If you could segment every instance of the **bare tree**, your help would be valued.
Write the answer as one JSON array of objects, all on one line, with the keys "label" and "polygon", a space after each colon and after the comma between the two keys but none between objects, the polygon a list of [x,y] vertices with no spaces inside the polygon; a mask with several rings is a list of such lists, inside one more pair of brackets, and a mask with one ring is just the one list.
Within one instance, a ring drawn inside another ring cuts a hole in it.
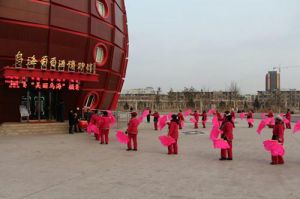
[{"label": "bare tree", "polygon": [[228,91],[232,93],[233,95],[233,97],[238,97],[240,94],[240,89],[237,83],[238,82],[232,81],[231,82],[229,88],[228,86]]},{"label": "bare tree", "polygon": [[158,87],[156,92],[155,101],[156,105],[159,107],[161,100],[160,102],[160,97],[161,91],[162,93],[161,87]]},{"label": "bare tree", "polygon": [[173,90],[172,88],[171,88],[168,93],[168,98],[169,104],[171,107],[172,109],[174,105],[174,103],[176,100],[176,94]]},{"label": "bare tree", "polygon": [[[240,89],[237,83],[238,82],[232,81],[231,82],[229,88],[228,86],[229,96],[229,104],[232,108],[232,101],[234,101],[239,98],[240,94]],[[235,104],[234,102],[233,107]]]},{"label": "bare tree", "polygon": [[192,87],[188,88],[186,86],[183,91],[183,93],[187,107],[194,108],[195,106],[195,104],[194,99],[196,95],[196,89]]}]

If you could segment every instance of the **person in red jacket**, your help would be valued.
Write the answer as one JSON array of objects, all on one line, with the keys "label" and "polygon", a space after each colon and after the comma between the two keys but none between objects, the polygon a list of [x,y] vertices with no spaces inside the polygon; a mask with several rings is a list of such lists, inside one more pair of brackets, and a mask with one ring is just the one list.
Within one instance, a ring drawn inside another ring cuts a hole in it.
[{"label": "person in red jacket", "polygon": [[198,125],[200,115],[196,109],[193,114],[192,112],[190,115],[194,116],[194,117],[196,121],[194,124],[194,128],[197,129],[199,128]]},{"label": "person in red jacket", "polygon": [[128,127],[126,132],[128,135],[127,151],[131,151],[132,149],[132,140],[133,142],[133,150],[136,151],[137,151],[137,141],[138,127],[140,123],[138,119],[136,118],[137,114],[136,112],[131,112],[131,118],[128,124]]},{"label": "person in red jacket", "polygon": [[108,115],[108,112],[107,111],[103,111],[103,115],[99,121],[100,135],[100,144],[108,144],[109,140],[109,133],[111,121],[111,119]]},{"label": "person in red jacket", "polygon": [[175,139],[175,143],[169,146],[168,147],[168,153],[169,155],[174,154],[178,154],[178,144],[177,144],[179,133],[179,127],[180,119],[179,121],[177,115],[173,114],[175,115],[172,115],[172,119],[169,124],[169,129],[168,136],[173,137],[171,138]]},{"label": "person in red jacket", "polygon": [[[283,145],[284,143],[284,127],[283,118],[282,120],[281,116],[276,116],[275,119],[275,124],[273,128],[273,133],[272,140],[276,140]],[[272,162],[269,164],[275,165],[280,164],[284,164],[284,160],[283,157],[278,155],[279,156],[272,156]]]},{"label": "person in red jacket", "polygon": [[[251,110],[246,114],[247,118],[248,119],[253,119],[253,112]],[[248,122],[248,128],[253,128],[253,124],[250,122]]]},{"label": "person in red jacket", "polygon": [[184,117],[182,113],[182,110],[179,110],[179,112],[177,116],[178,116],[179,124],[179,129],[182,129],[182,124],[184,121]]},{"label": "person in red jacket", "polygon": [[286,114],[284,115],[285,117],[288,121],[288,123],[286,123],[286,127],[287,129],[291,129],[291,114],[290,109],[288,109]]},{"label": "person in red jacket", "polygon": [[203,111],[202,114],[199,115],[202,116],[202,124],[203,128],[206,128],[207,115],[206,111]]},{"label": "person in red jacket", "polygon": [[228,112],[226,115],[225,119],[220,128],[223,131],[221,135],[221,138],[228,142],[228,143],[230,147],[229,149],[221,149],[221,156],[220,160],[231,160],[233,159],[232,150],[233,132],[234,125],[232,119],[232,115]]},{"label": "person in red jacket", "polygon": [[158,128],[158,120],[160,117],[159,113],[156,111],[151,115],[155,118],[153,119],[154,123],[154,128],[157,132]]}]

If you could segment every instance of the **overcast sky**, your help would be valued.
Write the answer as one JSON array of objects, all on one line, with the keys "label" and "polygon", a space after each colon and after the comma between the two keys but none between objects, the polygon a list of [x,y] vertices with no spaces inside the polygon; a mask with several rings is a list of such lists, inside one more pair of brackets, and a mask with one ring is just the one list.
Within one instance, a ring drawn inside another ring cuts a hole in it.
[{"label": "overcast sky", "polygon": [[[232,80],[236,81],[244,94],[249,93],[254,93],[258,90],[265,90],[264,80],[266,72],[276,66],[291,66],[300,65],[300,0],[126,0],[129,30],[130,53],[129,61],[124,89],[141,88],[148,86],[156,87],[161,86],[165,92],[171,88],[178,90],[192,86],[197,89],[222,90],[226,89]],[[281,73],[282,83],[281,88],[295,88],[300,89],[300,68],[283,69]]]}]

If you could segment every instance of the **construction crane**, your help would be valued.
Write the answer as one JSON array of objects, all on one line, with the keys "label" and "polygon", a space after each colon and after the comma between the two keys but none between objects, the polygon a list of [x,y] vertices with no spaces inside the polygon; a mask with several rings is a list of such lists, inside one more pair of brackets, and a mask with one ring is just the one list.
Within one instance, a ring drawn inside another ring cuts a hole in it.
[{"label": "construction crane", "polygon": [[288,66],[280,67],[282,66],[274,67],[273,66],[273,70],[278,70],[280,74],[281,70],[282,69],[295,68],[300,68],[300,65],[296,65],[294,66]]}]

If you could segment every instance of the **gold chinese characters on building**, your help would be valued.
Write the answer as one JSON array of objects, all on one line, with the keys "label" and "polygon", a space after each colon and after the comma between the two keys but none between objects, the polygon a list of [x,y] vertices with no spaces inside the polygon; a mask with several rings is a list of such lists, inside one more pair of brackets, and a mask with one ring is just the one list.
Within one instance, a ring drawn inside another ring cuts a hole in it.
[{"label": "gold chinese characters on building", "polygon": [[[74,72],[91,74],[95,74],[96,72],[96,64],[94,63],[90,63],[78,62],[77,64],[75,60],[62,60],[64,59],[59,60],[55,57],[42,56],[39,61],[34,55],[30,57],[27,57],[26,64],[25,64],[28,69],[40,69],[46,71],[46,70],[62,72],[66,71],[67,72]],[[19,50],[18,52],[15,56],[15,67],[18,68],[23,68],[23,61],[24,63],[23,55]]]}]

